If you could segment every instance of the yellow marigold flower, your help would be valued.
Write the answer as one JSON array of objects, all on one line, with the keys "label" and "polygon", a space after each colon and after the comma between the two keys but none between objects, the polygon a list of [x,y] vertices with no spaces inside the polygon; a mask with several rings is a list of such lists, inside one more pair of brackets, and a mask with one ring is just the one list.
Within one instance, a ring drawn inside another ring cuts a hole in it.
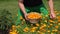
[{"label": "yellow marigold flower", "polygon": [[57,19],[60,20],[60,16],[57,16]]},{"label": "yellow marigold flower", "polygon": [[46,24],[42,24],[41,28],[43,28],[47,26]]},{"label": "yellow marigold flower", "polygon": [[41,26],[45,27],[48,25],[44,24]]},{"label": "yellow marigold flower", "polygon": [[60,25],[60,23],[57,24]]},{"label": "yellow marigold flower", "polygon": [[41,32],[46,32],[46,29],[40,29]]},{"label": "yellow marigold flower", "polygon": [[47,27],[50,28],[50,26]]},{"label": "yellow marigold flower", "polygon": [[14,25],[12,25],[12,29],[15,30],[16,28],[16,26]]},{"label": "yellow marigold flower", "polygon": [[59,26],[56,26],[54,27],[58,29]]},{"label": "yellow marigold flower", "polygon": [[55,34],[53,32],[50,34]]},{"label": "yellow marigold flower", "polygon": [[42,26],[40,28],[41,30],[45,28],[47,25],[46,24],[42,24]]},{"label": "yellow marigold flower", "polygon": [[55,29],[55,33],[56,32],[59,30]]},{"label": "yellow marigold flower", "polygon": [[56,14],[59,12],[55,11],[55,15]]},{"label": "yellow marigold flower", "polygon": [[30,32],[35,32],[37,28],[38,27],[34,27],[30,29]]},{"label": "yellow marigold flower", "polygon": [[53,33],[55,30],[52,30]]},{"label": "yellow marigold flower", "polygon": [[51,27],[53,24],[50,24]]},{"label": "yellow marigold flower", "polygon": [[42,22],[41,24],[43,24]]},{"label": "yellow marigold flower", "polygon": [[50,30],[46,31],[49,32],[50,32]]},{"label": "yellow marigold flower", "polygon": [[9,32],[9,34],[13,33],[11,32]]},{"label": "yellow marigold flower", "polygon": [[11,34],[17,34],[19,33],[13,32],[8,33]]},{"label": "yellow marigold flower", "polygon": [[58,15],[60,14],[60,13],[55,14]]},{"label": "yellow marigold flower", "polygon": [[24,29],[24,30],[22,31],[27,32],[29,31]]},{"label": "yellow marigold flower", "polygon": [[23,20],[22,22],[21,22],[23,26],[24,24]]},{"label": "yellow marigold flower", "polygon": [[35,30],[30,30],[30,32],[35,32]]},{"label": "yellow marigold flower", "polygon": [[20,15],[20,19],[23,19],[22,15],[21,17]]},{"label": "yellow marigold flower", "polygon": [[25,19],[22,20],[25,21]]},{"label": "yellow marigold flower", "polygon": [[37,24],[36,22],[36,26],[39,26],[38,22]]},{"label": "yellow marigold flower", "polygon": [[18,30],[13,30],[8,33],[10,34],[18,34],[17,31]]},{"label": "yellow marigold flower", "polygon": [[43,26],[41,26],[40,29],[41,30],[45,27]]},{"label": "yellow marigold flower", "polygon": [[53,32],[57,32],[59,30],[56,29],[54,30],[51,31]]},{"label": "yellow marigold flower", "polygon": [[36,31],[39,33],[40,33],[40,31]]},{"label": "yellow marigold flower", "polygon": [[49,20],[49,22],[55,22],[53,20]]},{"label": "yellow marigold flower", "polygon": [[13,25],[12,24],[12,28],[15,28],[17,26]]},{"label": "yellow marigold flower", "polygon": [[47,22],[47,20],[44,21]]},{"label": "yellow marigold flower", "polygon": [[37,27],[33,27],[32,29],[31,27],[31,30],[35,30],[36,28]]},{"label": "yellow marigold flower", "polygon": [[12,30],[12,32],[17,32],[16,28],[15,30]]},{"label": "yellow marigold flower", "polygon": [[22,31],[27,32],[29,31],[29,28],[27,27]]}]

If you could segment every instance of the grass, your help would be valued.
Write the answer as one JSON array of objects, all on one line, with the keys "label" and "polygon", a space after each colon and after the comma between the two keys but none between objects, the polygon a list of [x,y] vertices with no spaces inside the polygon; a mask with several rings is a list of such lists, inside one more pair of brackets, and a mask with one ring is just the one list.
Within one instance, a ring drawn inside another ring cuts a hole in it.
[{"label": "grass", "polygon": [[18,8],[18,6],[17,1],[0,1],[0,10],[1,10],[5,9],[11,12],[13,16],[14,15],[17,14]]}]

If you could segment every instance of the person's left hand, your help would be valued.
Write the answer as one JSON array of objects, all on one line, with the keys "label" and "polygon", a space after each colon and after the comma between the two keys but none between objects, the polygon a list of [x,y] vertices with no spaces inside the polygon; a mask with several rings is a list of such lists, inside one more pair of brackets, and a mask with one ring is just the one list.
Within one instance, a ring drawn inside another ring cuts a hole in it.
[{"label": "person's left hand", "polygon": [[53,13],[50,13],[50,18],[53,19],[56,17],[55,13],[51,12]]}]

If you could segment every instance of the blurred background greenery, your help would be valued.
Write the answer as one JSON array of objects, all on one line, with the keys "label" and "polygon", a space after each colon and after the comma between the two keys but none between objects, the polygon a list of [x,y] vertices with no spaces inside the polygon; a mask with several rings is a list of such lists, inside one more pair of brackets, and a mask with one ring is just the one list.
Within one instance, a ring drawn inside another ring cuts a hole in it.
[{"label": "blurred background greenery", "polygon": [[[18,0],[0,0],[0,10],[5,9],[9,10],[12,14],[12,15],[16,15],[18,10]],[[54,4],[54,9],[58,11],[60,10],[60,0],[53,0]],[[48,8],[47,0],[43,0],[44,3],[47,8]],[[0,12],[1,14],[1,10]]]}]

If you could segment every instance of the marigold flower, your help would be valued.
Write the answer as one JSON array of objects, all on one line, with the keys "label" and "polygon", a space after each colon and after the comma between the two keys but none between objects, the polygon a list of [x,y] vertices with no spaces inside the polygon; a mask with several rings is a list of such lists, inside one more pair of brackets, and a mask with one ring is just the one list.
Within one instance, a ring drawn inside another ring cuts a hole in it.
[{"label": "marigold flower", "polygon": [[53,32],[57,32],[59,30],[56,29],[54,30],[51,31]]},{"label": "marigold flower", "polygon": [[53,32],[50,34],[55,34]]},{"label": "marigold flower", "polygon": [[34,27],[30,29],[30,32],[35,32],[37,28],[38,27]]},{"label": "marigold flower", "polygon": [[29,31],[29,28],[27,27],[22,31],[27,32]]},{"label": "marigold flower", "polygon": [[20,19],[23,19],[22,15],[21,17],[20,15]]},{"label": "marigold flower", "polygon": [[30,12],[32,13],[29,13],[27,17],[30,19],[38,19],[42,17],[40,14],[34,12]]},{"label": "marigold flower", "polygon": [[50,30],[46,31],[49,32],[50,32]]},{"label": "marigold flower", "polygon": [[60,22],[60,19],[57,21]]},{"label": "marigold flower", "polygon": [[8,33],[11,34],[17,34],[19,33],[13,32]]},{"label": "marigold flower", "polygon": [[36,26],[39,26],[38,22],[37,24],[36,22]]},{"label": "marigold flower", "polygon": [[55,22],[53,20],[49,20],[49,22]]},{"label": "marigold flower", "polygon": [[58,29],[59,26],[56,26],[54,27]]},{"label": "marigold flower", "polygon": [[53,24],[50,24],[51,27]]},{"label": "marigold flower", "polygon": [[57,16],[57,19],[60,20],[60,16]]}]

